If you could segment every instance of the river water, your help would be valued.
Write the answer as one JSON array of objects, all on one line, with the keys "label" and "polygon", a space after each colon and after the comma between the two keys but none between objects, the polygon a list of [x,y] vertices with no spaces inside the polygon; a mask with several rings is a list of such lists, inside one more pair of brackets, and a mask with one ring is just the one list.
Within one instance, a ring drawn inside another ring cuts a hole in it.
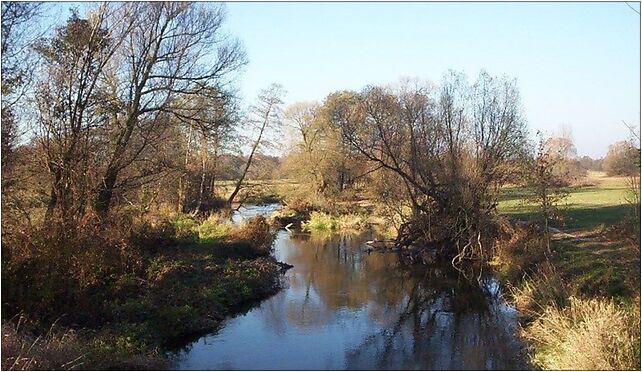
[{"label": "river water", "polygon": [[[450,267],[403,267],[394,253],[368,253],[363,250],[365,242],[373,238],[372,234],[320,236],[280,230],[275,241],[274,254],[277,260],[294,265],[285,275],[286,288],[245,313],[226,320],[218,331],[189,344],[176,353],[174,368],[185,370],[240,369],[244,370],[405,369],[434,370],[457,369],[526,369],[522,356],[523,345],[514,335],[517,328],[517,312],[502,301],[499,283],[489,275],[467,279]],[[232,218],[237,222],[257,213],[269,215],[276,206],[246,208]]]}]

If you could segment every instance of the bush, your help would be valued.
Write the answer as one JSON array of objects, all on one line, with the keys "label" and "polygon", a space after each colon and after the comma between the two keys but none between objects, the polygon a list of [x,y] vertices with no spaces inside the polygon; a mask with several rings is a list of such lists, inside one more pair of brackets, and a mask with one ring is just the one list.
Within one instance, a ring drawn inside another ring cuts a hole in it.
[{"label": "bush", "polygon": [[275,235],[272,231],[265,217],[259,215],[249,220],[240,228],[231,233],[230,240],[234,241],[238,241],[249,245],[253,253],[259,256],[267,256],[271,251]]},{"label": "bush", "polygon": [[626,311],[611,300],[601,299],[584,300],[572,298],[568,307],[562,309],[552,306],[547,308],[545,312],[526,329],[524,336],[535,345],[532,361],[535,366],[549,370],[640,370],[640,328],[639,305],[637,311]]},{"label": "bush", "polygon": [[609,176],[618,176],[638,175],[640,168],[640,150],[632,143],[628,141],[620,141],[609,146],[608,152],[603,162],[603,167]]},{"label": "bush", "polygon": [[154,222],[145,221],[135,224],[132,228],[132,232],[129,241],[132,245],[143,251],[154,254],[177,244],[177,233],[173,224],[169,221],[165,220],[160,220],[162,221]]},{"label": "bush", "polygon": [[143,265],[143,259],[138,247],[129,246],[127,230],[114,222],[101,226],[94,220],[88,219],[84,221],[79,221],[77,225],[53,223],[49,226],[25,231],[19,239],[3,242],[3,249],[7,254],[3,257],[2,290],[6,300],[3,303],[3,310],[8,312],[7,316],[15,315],[18,311],[29,310],[29,315],[50,320],[62,314],[71,312],[76,319],[90,317],[101,318],[101,302],[107,294],[105,290],[115,278],[125,274],[139,271]]}]

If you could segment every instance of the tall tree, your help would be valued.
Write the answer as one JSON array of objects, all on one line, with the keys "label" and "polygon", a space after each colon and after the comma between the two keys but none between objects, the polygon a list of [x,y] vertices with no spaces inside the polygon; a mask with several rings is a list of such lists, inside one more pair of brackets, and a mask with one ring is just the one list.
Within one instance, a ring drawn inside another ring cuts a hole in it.
[{"label": "tall tree", "polygon": [[9,160],[18,137],[18,120],[16,110],[16,106],[23,96],[32,79],[35,68],[34,58],[31,47],[36,38],[36,24],[44,5],[39,2],[24,2],[6,1],[1,3],[1,51],[2,61],[1,65],[2,85],[1,132],[1,152],[3,172],[3,191],[6,185],[9,171]]},{"label": "tall tree", "polygon": [[52,39],[44,42],[37,49],[44,59],[44,75],[37,88],[36,99],[39,114],[40,142],[46,156],[46,166],[53,179],[47,214],[50,217],[57,208],[60,212],[63,220],[84,212],[90,186],[87,179],[88,168],[92,161],[90,152],[93,132],[105,119],[99,107],[102,100],[99,90],[99,82],[103,69],[110,60],[124,35],[106,31],[109,7],[103,5],[90,15],[89,19],[81,19],[75,14],[68,20],[66,25],[58,29]]},{"label": "tall tree", "polygon": [[[99,214],[105,215],[110,208],[114,192],[131,184],[131,179],[119,179],[123,171],[141,159],[141,155],[167,128],[171,117],[188,118],[198,114],[198,110],[186,110],[178,98],[205,96],[214,99],[218,98],[234,72],[246,63],[245,53],[239,43],[223,34],[221,28],[225,14],[223,6],[218,4],[171,2],[155,3],[127,3],[119,17],[133,17],[134,26],[116,59],[107,72],[111,89],[108,96],[110,107],[114,108],[110,113],[105,139],[108,143],[108,149],[105,155],[105,166],[98,184],[98,190],[94,205]],[[130,176],[140,181],[145,177],[144,173]]]}]

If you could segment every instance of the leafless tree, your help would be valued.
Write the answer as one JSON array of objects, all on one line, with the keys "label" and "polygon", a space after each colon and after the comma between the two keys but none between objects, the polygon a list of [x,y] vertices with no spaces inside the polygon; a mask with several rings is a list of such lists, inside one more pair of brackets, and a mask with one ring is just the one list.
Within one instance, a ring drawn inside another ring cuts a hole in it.
[{"label": "leafless tree", "polygon": [[[19,120],[16,105],[23,97],[32,80],[35,67],[34,55],[31,51],[31,46],[39,34],[36,30],[39,17],[43,8],[43,4],[39,2],[23,2],[7,1],[1,4],[1,51],[2,61],[1,65],[2,83],[1,139],[2,145],[1,151],[4,174],[8,176],[9,158],[19,135],[18,124]],[[7,178],[3,176],[3,189],[8,185]]]},{"label": "leafless tree", "polygon": [[[219,156],[236,133],[234,129],[235,125],[239,120],[237,107],[233,96],[223,94],[218,98],[213,100],[205,96],[188,98],[185,104],[185,109],[188,113],[176,117],[182,124],[181,129],[186,139],[184,160],[181,169],[178,188],[178,210],[195,214],[210,209],[208,205],[214,195]],[[200,155],[198,171],[194,170],[192,153],[198,151]],[[198,180],[194,183],[194,177],[197,173]],[[191,110],[198,113],[192,115]],[[198,187],[190,187],[198,183]],[[195,189],[191,194],[189,189]]]},{"label": "leafless tree", "polygon": [[[208,96],[213,99],[217,99],[234,72],[246,63],[245,54],[239,42],[226,36],[221,29],[225,13],[222,5],[199,3],[168,2],[164,3],[128,3],[116,17],[133,17],[134,25],[113,64],[108,67],[105,73],[109,88],[107,102],[112,109],[105,134],[105,141],[109,144],[104,159],[106,164],[98,185],[95,208],[102,215],[109,210],[114,192],[127,187],[128,179],[119,179],[124,169],[141,160],[141,155],[165,130],[171,116],[186,119],[198,114],[198,110],[188,111],[180,104],[185,97]],[[146,174],[137,174],[130,176],[140,181]]]},{"label": "leafless tree", "polygon": [[228,199],[228,206],[233,203],[242,186],[256,152],[262,147],[267,145],[266,137],[269,131],[273,131],[279,128],[281,123],[280,113],[281,114],[282,97],[284,93],[283,88],[277,84],[272,84],[271,86],[263,90],[259,94],[258,101],[251,109],[249,119],[249,123],[257,130],[257,136],[253,143],[241,174],[236,182],[233,190]]},{"label": "leafless tree", "polygon": [[550,229],[549,227],[551,220],[559,214],[559,204],[569,195],[565,188],[566,184],[565,177],[556,172],[556,163],[564,161],[555,150],[550,147],[550,141],[540,138],[535,156],[528,164],[526,177],[527,187],[531,190],[532,194],[529,198],[536,206],[541,217],[546,243],[547,252],[551,253],[550,244]]},{"label": "leafless tree", "polygon": [[468,85],[462,75],[450,73],[437,91],[421,84],[406,84],[396,89],[371,86],[362,92],[358,103],[343,111],[343,134],[351,145],[370,161],[399,176],[412,205],[413,217],[399,233],[397,244],[407,246],[422,242],[426,243],[449,240],[457,247],[456,260],[484,255],[482,242],[491,226],[498,188],[506,181],[512,159],[522,154],[525,141],[525,125],[520,114],[519,96],[514,81],[494,78],[483,72],[474,84]]}]

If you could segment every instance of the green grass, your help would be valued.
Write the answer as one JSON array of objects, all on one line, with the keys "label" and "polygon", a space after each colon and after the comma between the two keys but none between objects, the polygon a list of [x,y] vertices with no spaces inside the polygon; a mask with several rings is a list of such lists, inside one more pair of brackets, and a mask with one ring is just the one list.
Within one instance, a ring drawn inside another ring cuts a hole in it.
[{"label": "green grass", "polygon": [[[549,281],[517,280],[514,292],[514,300],[520,312],[528,314],[532,322],[526,322],[522,332],[531,345],[530,357],[534,366],[545,369],[639,369],[639,321],[640,254],[627,223],[620,223],[634,216],[634,208],[626,202],[628,191],[626,179],[619,177],[606,177],[603,173],[591,172],[581,187],[569,188],[569,194],[560,207],[564,223],[554,225],[570,235],[554,234],[550,259],[554,275],[548,276]],[[527,202],[528,191],[519,187],[507,187],[501,191],[498,208],[500,213],[519,220],[533,221],[539,218],[536,206]],[[556,287],[563,288],[559,300],[570,296],[571,305],[558,301],[546,301],[555,291]],[[512,257],[513,263],[520,262],[518,257]]]},{"label": "green grass", "polygon": [[216,217],[212,217],[202,222],[198,228],[198,236],[201,243],[213,243],[222,240],[230,234],[232,227],[230,224],[222,222]]},{"label": "green grass", "polygon": [[[587,182],[594,184],[594,186],[568,188],[569,194],[558,207],[565,218],[564,227],[568,229],[587,230],[594,229],[603,224],[608,226],[616,224],[632,213],[632,207],[626,203],[627,189],[625,178],[619,177],[606,177],[603,173],[591,172],[587,178]],[[527,190],[521,187],[512,186],[504,188],[501,192],[498,205],[499,212],[514,218],[524,220],[534,220],[538,218],[536,206],[527,200],[529,195]]]},{"label": "green grass", "polygon": [[358,214],[348,214],[335,216],[330,214],[315,211],[311,214],[310,219],[302,224],[303,230],[313,232],[355,230],[360,230],[369,227],[368,220],[366,216]]},{"label": "green grass", "polygon": [[[558,226],[564,231],[585,236],[585,241],[575,241],[567,239],[553,241],[555,253],[553,260],[564,280],[573,287],[573,292],[580,295],[626,298],[632,296],[639,285],[639,260],[630,242],[625,241],[623,236],[607,238],[602,236],[602,232],[633,216],[633,207],[626,202],[627,192],[626,180],[621,177],[608,177],[598,172],[591,172],[585,182],[594,185],[569,189],[569,194],[560,207],[564,219],[563,224]],[[498,209],[501,213],[517,219],[531,221],[539,218],[534,205],[526,202],[528,194],[525,189],[518,187],[507,187],[501,192]]]},{"label": "green grass", "polygon": [[573,292],[579,295],[593,297],[610,297],[624,299],[634,296],[637,288],[639,288],[639,260],[629,246],[617,241],[595,240],[597,241],[577,242],[560,241],[555,244],[557,253],[553,259],[555,265],[559,270],[564,281],[569,283]]}]

